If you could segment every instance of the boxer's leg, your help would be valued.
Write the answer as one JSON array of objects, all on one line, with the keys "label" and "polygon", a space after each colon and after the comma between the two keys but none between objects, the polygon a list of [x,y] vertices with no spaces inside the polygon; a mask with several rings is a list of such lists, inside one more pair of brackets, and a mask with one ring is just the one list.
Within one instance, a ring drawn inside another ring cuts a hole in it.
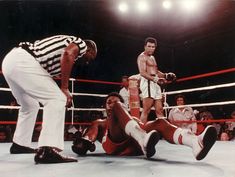
[{"label": "boxer's leg", "polygon": [[159,119],[157,118],[156,120],[147,122],[144,126],[143,126],[146,131],[148,132],[152,130],[156,130],[162,135],[164,139],[168,141],[170,143],[174,143],[173,137],[175,130],[176,132],[177,127],[171,124],[167,121],[164,119]]},{"label": "boxer's leg", "polygon": [[[117,103],[114,105],[113,112],[114,115],[113,118],[114,120],[116,118],[119,124],[120,130],[120,132],[127,134],[127,135],[132,137],[138,142],[142,149],[145,154],[146,154],[147,158],[148,158],[154,155],[156,151],[155,149],[155,145],[156,145],[159,139],[159,137],[158,133],[154,130],[147,133],[142,129],[141,129],[139,125],[130,115],[127,110],[124,109],[121,103]],[[118,133],[116,134],[112,133],[116,131],[117,130],[110,129],[110,134],[114,134],[112,135],[115,139],[115,137],[118,137]],[[116,122],[112,123],[115,124],[115,123]]]},{"label": "boxer's leg", "polygon": [[174,136],[174,142],[177,144],[182,144],[191,147],[194,155],[197,160],[202,160],[207,155],[211,148],[214,144],[217,138],[217,133],[215,127],[211,126],[208,126],[201,134],[197,136],[194,134],[189,130],[179,128],[175,131]]},{"label": "boxer's leg", "polygon": [[146,97],[148,98],[143,98],[143,109],[141,114],[140,119],[143,123],[146,123],[148,120],[148,116],[154,103],[154,99],[152,98]]},{"label": "boxer's leg", "polygon": [[157,83],[150,82],[152,81],[146,79],[143,77],[141,77],[140,84],[140,88],[143,100],[142,99],[143,107],[140,117],[140,120],[144,123],[146,123],[148,120],[148,116],[154,103],[154,97],[156,93],[156,88],[155,90],[156,84]]},{"label": "boxer's leg", "polygon": [[195,156],[197,160],[200,160],[204,158],[207,154],[215,142],[216,140],[217,135],[216,130],[213,126],[208,126],[198,137],[189,130],[178,128],[175,126],[171,124],[164,119],[156,119],[158,120],[148,122],[148,123],[144,125],[144,128],[147,132],[153,130],[153,129],[159,131],[168,142],[175,144],[180,144],[188,146],[192,148],[194,156]]},{"label": "boxer's leg", "polygon": [[164,117],[164,113],[162,99],[156,99],[154,104],[155,112],[155,113],[158,118],[160,118]]}]

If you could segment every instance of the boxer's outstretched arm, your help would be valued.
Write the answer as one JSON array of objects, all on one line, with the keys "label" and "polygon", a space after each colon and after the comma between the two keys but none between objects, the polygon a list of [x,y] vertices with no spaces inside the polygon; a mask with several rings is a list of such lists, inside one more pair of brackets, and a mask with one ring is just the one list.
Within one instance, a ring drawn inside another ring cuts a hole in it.
[{"label": "boxer's outstretched arm", "polygon": [[88,129],[83,137],[88,139],[93,142],[95,142],[97,140],[100,142],[102,142],[102,139],[105,134],[107,121],[105,118],[105,120],[101,119],[96,119],[98,120],[93,121],[91,126],[89,127],[88,128]]}]

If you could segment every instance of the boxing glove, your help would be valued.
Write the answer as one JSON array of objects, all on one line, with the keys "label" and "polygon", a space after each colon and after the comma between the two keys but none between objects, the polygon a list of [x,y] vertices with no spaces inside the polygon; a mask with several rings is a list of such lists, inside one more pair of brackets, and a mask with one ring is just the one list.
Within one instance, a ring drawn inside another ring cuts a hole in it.
[{"label": "boxing glove", "polygon": [[175,81],[176,79],[176,75],[174,73],[170,72],[168,73],[166,73],[165,76],[166,80],[169,81]]},{"label": "boxing glove", "polygon": [[77,154],[83,156],[81,155],[86,155],[87,151],[89,150],[90,152],[94,152],[96,148],[95,144],[89,140],[85,139],[81,137],[77,137],[73,142],[72,148],[71,146],[73,152]]}]

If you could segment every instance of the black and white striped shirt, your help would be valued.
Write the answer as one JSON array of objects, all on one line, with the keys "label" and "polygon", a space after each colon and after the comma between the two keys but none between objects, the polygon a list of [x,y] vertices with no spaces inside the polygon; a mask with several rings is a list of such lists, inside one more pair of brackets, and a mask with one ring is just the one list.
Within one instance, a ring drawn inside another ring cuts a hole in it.
[{"label": "black and white striped shirt", "polygon": [[73,36],[63,35],[57,35],[55,36],[50,37],[40,40],[38,40],[33,43],[26,42],[22,42],[18,45],[21,47],[31,54],[40,64],[51,76],[55,76],[61,74],[61,62],[60,62],[62,54],[63,54],[64,50],[69,44],[74,43],[79,47],[79,53],[78,58],[82,57],[86,52],[87,48],[86,44],[81,38]]}]

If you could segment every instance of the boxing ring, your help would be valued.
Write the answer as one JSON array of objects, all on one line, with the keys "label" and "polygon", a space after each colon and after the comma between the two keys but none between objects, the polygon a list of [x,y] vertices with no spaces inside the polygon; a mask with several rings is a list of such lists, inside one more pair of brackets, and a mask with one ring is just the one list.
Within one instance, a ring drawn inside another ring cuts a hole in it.
[{"label": "boxing ring", "polygon": [[190,149],[184,146],[172,145],[162,140],[156,145],[157,152],[153,158],[149,160],[145,159],[143,156],[135,157],[114,157],[105,155],[99,144],[97,144],[97,151],[94,153],[90,153],[85,157],[78,157],[70,150],[71,142],[65,142],[65,147],[64,154],[65,154],[79,158],[77,163],[57,164],[45,164],[35,165],[33,161],[34,154],[24,155],[26,154],[18,155],[9,154],[10,143],[4,143],[0,144],[0,172],[2,177],[68,177],[66,176],[75,177],[111,177],[154,177],[212,177],[235,177],[235,142],[217,142],[211,150],[207,157],[202,161],[196,161],[193,156]]},{"label": "boxing ring", "polygon": [[[201,161],[196,161],[192,154],[191,149],[185,146],[175,145],[167,143],[165,140],[160,140],[156,146],[157,152],[151,159],[147,159],[143,156],[133,157],[121,157],[107,156],[104,152],[100,144],[96,142],[97,148],[95,152],[89,153],[85,156],[78,156],[72,152],[71,147],[72,141],[65,141],[65,147],[64,154],[78,158],[78,163],[52,164],[43,164],[35,165],[33,159],[35,154],[10,154],[9,151],[11,143],[0,143],[0,175],[4,177],[63,177],[68,176],[73,177],[77,176],[86,177],[110,177],[150,177],[154,176],[159,177],[235,177],[235,140],[229,141],[217,141],[208,154],[206,158]],[[194,88],[172,91],[165,91],[164,94],[166,98],[170,95],[181,93],[193,92],[219,89],[223,89],[235,86],[235,83],[227,83],[225,84],[215,85],[206,87]],[[83,108],[75,107],[75,103],[73,107],[68,110],[71,114],[71,118],[69,122],[65,122],[66,125],[76,126],[85,125],[89,125],[89,122],[77,122],[74,115],[76,111],[104,111],[104,107],[92,108]],[[102,99],[108,94],[75,93],[74,89],[76,82],[94,82],[89,80],[70,79],[71,83],[71,92],[76,100],[76,97],[97,97]],[[212,106],[227,105],[235,105],[235,100],[224,101],[209,103],[189,104],[190,107]],[[235,122],[235,119],[218,119],[220,120],[192,121],[200,123]],[[11,109],[19,109],[19,106],[0,105],[0,109],[6,110]],[[0,121],[0,125],[13,125],[17,123],[14,121]],[[229,70],[216,72],[216,74],[220,74],[234,72],[235,68]],[[112,84],[120,86],[120,83],[117,83],[98,81],[99,84]],[[0,91],[5,92],[9,92],[10,88],[0,88]],[[189,80],[190,78],[177,79],[178,82]],[[216,75],[211,73],[206,75],[201,75],[201,77]],[[163,109],[169,109],[177,106],[167,106]],[[191,79],[195,79],[200,78],[200,76],[193,76]],[[32,146],[37,147],[37,143],[33,142]],[[41,122],[37,122],[37,124],[41,124]]]}]

